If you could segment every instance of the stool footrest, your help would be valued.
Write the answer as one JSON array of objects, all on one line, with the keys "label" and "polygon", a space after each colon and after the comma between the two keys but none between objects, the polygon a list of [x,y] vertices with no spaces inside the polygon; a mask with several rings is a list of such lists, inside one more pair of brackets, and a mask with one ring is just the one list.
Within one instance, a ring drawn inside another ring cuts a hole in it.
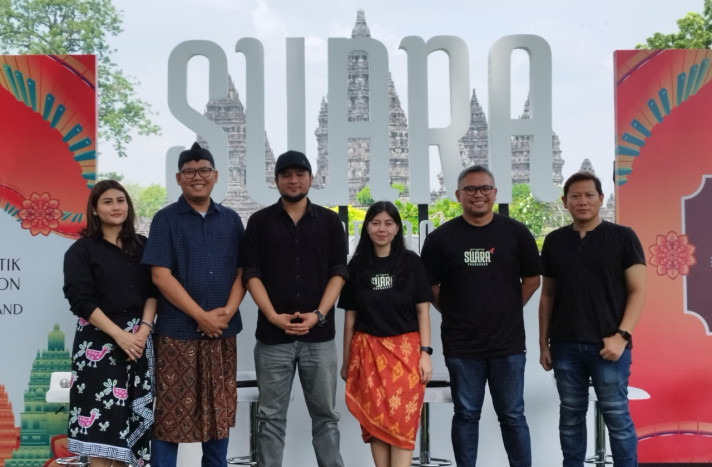
[{"label": "stool footrest", "polygon": [[610,455],[606,455],[605,459],[602,459],[598,456],[593,456],[588,458],[583,461],[587,464],[598,465],[602,466],[607,465],[613,465],[612,457]]},{"label": "stool footrest", "polygon": [[247,465],[252,466],[257,465],[257,462],[252,460],[252,456],[240,456],[236,457],[228,458],[227,461],[228,464],[237,465]]},{"label": "stool footrest", "polygon": [[88,457],[84,456],[72,456],[68,457],[64,457],[55,459],[55,463],[59,465],[76,466],[81,467],[85,467],[89,466],[89,462]]},{"label": "stool footrest", "polygon": [[447,459],[439,458],[422,459],[419,457],[414,457],[411,466],[424,467],[441,467],[453,465],[451,461]]}]

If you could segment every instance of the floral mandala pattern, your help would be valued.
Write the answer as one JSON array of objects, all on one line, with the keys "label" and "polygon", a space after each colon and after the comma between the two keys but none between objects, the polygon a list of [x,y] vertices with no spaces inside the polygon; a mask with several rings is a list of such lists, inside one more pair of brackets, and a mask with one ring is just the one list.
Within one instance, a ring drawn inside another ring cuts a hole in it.
[{"label": "floral mandala pattern", "polygon": [[21,220],[21,228],[28,229],[33,237],[41,233],[47,237],[51,231],[59,226],[59,220],[63,212],[58,209],[59,205],[59,200],[51,198],[48,192],[41,195],[34,193],[29,198],[22,201],[22,208],[19,212],[18,215]]},{"label": "floral mandala pattern", "polygon": [[675,231],[671,231],[666,235],[657,235],[656,239],[656,243],[650,246],[649,250],[652,255],[650,262],[651,265],[656,266],[658,275],[662,276],[667,275],[670,279],[674,279],[681,275],[688,275],[690,270],[690,266],[696,264],[696,260],[693,254],[697,248],[689,243],[689,239],[687,235],[678,235]]}]

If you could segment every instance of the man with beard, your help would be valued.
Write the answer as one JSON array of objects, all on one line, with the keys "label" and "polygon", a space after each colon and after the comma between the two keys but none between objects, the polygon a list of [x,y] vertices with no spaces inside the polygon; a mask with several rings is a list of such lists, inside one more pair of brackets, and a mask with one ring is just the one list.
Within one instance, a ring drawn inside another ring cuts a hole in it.
[{"label": "man with beard", "polygon": [[275,168],[275,181],[281,197],[276,203],[257,212],[250,217],[245,235],[243,281],[259,309],[254,353],[259,399],[257,444],[259,465],[265,467],[282,466],[287,413],[294,376],[297,367],[304,395],[312,421],[313,444],[319,466],[340,467],[343,463],[339,450],[340,436],[338,427],[339,415],[334,409],[337,378],[337,353],[335,343],[334,305],[347,276],[346,258],[347,244],[343,225],[335,212],[312,203],[307,197],[313,178],[309,161],[303,153],[291,150],[279,156]]}]

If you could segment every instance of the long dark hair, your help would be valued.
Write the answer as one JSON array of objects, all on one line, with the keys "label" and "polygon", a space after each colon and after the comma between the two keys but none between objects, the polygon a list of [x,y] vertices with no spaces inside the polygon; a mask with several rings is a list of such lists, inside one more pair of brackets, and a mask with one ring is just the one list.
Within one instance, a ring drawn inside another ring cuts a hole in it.
[{"label": "long dark hair", "polygon": [[127,217],[123,223],[118,238],[121,243],[121,249],[130,257],[134,259],[138,258],[140,244],[135,231],[135,224],[136,218],[134,208],[130,196],[124,187],[118,181],[111,179],[98,181],[92,189],[88,198],[86,212],[87,226],[79,233],[83,236],[93,238],[103,238],[102,223],[98,216],[94,214],[96,211],[96,207],[101,196],[110,189],[115,189],[121,191],[125,195],[128,207]]},{"label": "long dark hair", "polygon": [[[391,243],[389,256],[395,258],[393,274],[396,279],[396,284],[398,284],[402,278],[403,260],[403,255],[406,250],[402,222],[401,217],[397,208],[392,202],[386,201],[377,201],[368,208],[362,225],[360,238],[350,263],[351,268],[358,268],[362,270],[370,269],[375,264],[375,252],[373,243],[368,233],[368,226],[375,216],[385,211],[391,217],[398,227],[398,231],[395,235]],[[371,278],[366,278],[364,274],[357,274],[361,278],[369,280]]]}]

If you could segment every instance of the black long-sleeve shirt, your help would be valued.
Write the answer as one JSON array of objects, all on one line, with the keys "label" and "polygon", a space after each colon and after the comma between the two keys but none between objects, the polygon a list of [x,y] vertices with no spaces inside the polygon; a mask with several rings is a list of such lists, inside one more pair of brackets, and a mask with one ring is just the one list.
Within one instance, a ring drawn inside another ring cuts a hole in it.
[{"label": "black long-sleeve shirt", "polygon": [[[69,302],[71,311],[77,316],[87,320],[93,311],[98,308],[119,326],[126,326],[124,320],[141,316],[146,298],[157,296],[157,291],[151,282],[150,267],[138,264],[141,252],[140,250],[136,259],[132,259],[118,247],[103,239],[83,237],[72,244],[65,254],[64,261],[64,294]],[[145,243],[145,237],[141,237],[141,243]]]},{"label": "black long-sleeve shirt", "polygon": [[[340,219],[335,212],[309,202],[305,213],[296,225],[278,202],[257,212],[250,217],[244,239],[243,273],[242,277],[245,284],[252,277],[260,278],[265,287],[269,298],[277,313],[311,312],[317,308],[329,279],[336,275],[347,278],[348,274],[346,263],[347,245],[344,229]],[[258,318],[256,336],[261,342],[269,345],[292,342],[296,340],[311,342],[322,342],[333,339],[335,335],[333,306],[331,310],[319,310],[326,315],[327,325],[313,328],[307,335],[298,337],[286,335],[282,330],[270,323],[260,311]]]}]

